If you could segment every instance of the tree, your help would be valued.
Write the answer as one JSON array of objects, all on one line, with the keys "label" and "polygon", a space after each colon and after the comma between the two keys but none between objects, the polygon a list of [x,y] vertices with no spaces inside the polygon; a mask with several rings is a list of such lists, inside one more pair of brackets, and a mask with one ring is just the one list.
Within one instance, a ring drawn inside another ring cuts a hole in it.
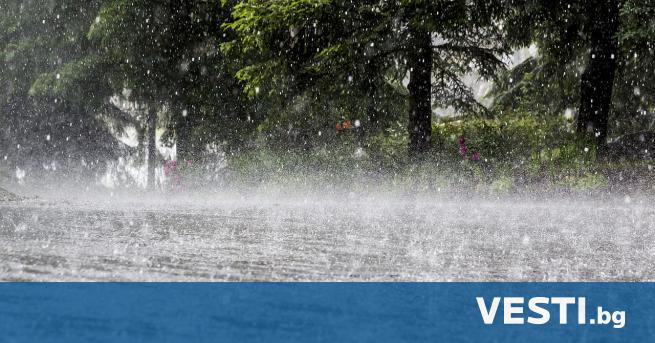
[{"label": "tree", "polygon": [[647,1],[635,0],[627,0],[622,3],[620,11],[620,25],[618,35],[620,51],[619,67],[617,73],[617,79],[614,95],[615,120],[614,124],[620,131],[633,130],[655,130],[655,39],[655,3],[651,0]]},{"label": "tree", "polygon": [[[124,87],[131,90],[131,98],[168,113],[171,124],[169,128],[174,134],[179,159],[190,159],[208,144],[216,127],[210,123],[221,119],[220,126],[229,128],[236,133],[254,129],[254,117],[249,102],[242,97],[242,88],[233,77],[234,65],[217,49],[221,42],[229,38],[228,33],[221,29],[221,23],[229,21],[231,5],[209,1],[165,1],[161,2],[114,0],[108,2],[101,10],[97,21],[90,29],[89,36],[99,43],[99,50],[111,64],[118,66],[118,72],[114,71],[105,77],[114,79],[115,92],[120,92]],[[156,111],[151,110],[148,120],[149,142],[153,142],[156,123]],[[154,154],[149,154],[149,174],[153,174]],[[192,129],[200,128],[200,134],[193,135]]]},{"label": "tree", "polygon": [[[256,57],[236,74],[248,84],[247,89],[288,97],[305,92],[315,86],[330,83],[327,87],[319,87],[326,93],[339,95],[336,91],[357,85],[361,91],[372,93],[383,82],[401,84],[407,79],[407,127],[410,139],[409,154],[419,158],[431,145],[432,106],[453,106],[463,111],[480,113],[485,111],[459,77],[463,74],[476,70],[483,77],[492,77],[503,65],[498,56],[506,51],[499,40],[497,20],[503,9],[499,2],[441,1],[404,1],[396,2],[329,0],[316,1],[302,0],[261,1],[252,0],[236,5],[233,14],[235,21],[225,27],[235,30],[238,36],[234,42],[226,45],[227,49],[239,49],[244,53],[253,53]],[[344,81],[356,78],[367,81],[352,84]]]},{"label": "tree", "polygon": [[179,21],[191,21],[188,2],[160,2],[112,0],[104,4],[95,22],[91,27],[87,36],[98,44],[97,54],[103,54],[102,61],[113,66],[109,74],[101,76],[112,81],[113,94],[121,94],[125,89],[129,90],[128,100],[143,104],[146,109],[145,123],[144,127],[147,134],[147,162],[148,172],[147,187],[151,189],[154,185],[155,167],[157,163],[156,133],[158,112],[166,101],[170,101],[176,95],[174,90],[179,82],[180,64],[184,51],[177,46],[181,44],[180,38],[169,34],[168,30],[177,25]]},{"label": "tree", "polygon": [[539,50],[539,56],[528,60],[505,75],[495,87],[496,108],[507,109],[517,105],[517,101],[534,109],[540,107],[551,113],[562,113],[565,109],[577,108],[576,128],[580,135],[596,143],[599,154],[603,156],[609,130],[613,128],[615,136],[631,128],[643,126],[634,119],[654,104],[647,91],[653,73],[649,63],[652,59],[652,39],[648,32],[649,28],[648,13],[653,13],[653,6],[647,2],[610,0],[581,0],[577,1],[554,1],[546,2],[516,1],[513,6],[518,9],[508,15],[506,29],[510,44],[515,47],[524,47],[535,43]]},{"label": "tree", "polygon": [[113,138],[101,122],[97,119],[95,110],[90,104],[97,100],[94,93],[102,84],[79,83],[76,90],[66,97],[35,97],[31,91],[41,76],[52,73],[53,80],[63,81],[55,71],[62,66],[85,55],[89,45],[86,32],[100,5],[101,1],[51,1],[46,4],[34,1],[1,1],[0,6],[0,57],[3,61],[0,70],[0,159],[14,168],[30,169],[35,176],[46,168],[69,171],[82,169],[83,173],[95,173],[104,165],[103,158],[112,158],[121,147]]},{"label": "tree", "polygon": [[[85,54],[59,67],[56,72],[43,76],[35,89],[35,93],[53,94],[64,97],[69,96],[89,77],[104,88],[96,92],[95,97],[101,100],[98,105],[112,122],[136,127],[148,166],[148,188],[154,185],[154,172],[158,157],[156,151],[156,128],[165,128],[169,130],[161,138],[177,145],[177,159],[188,160],[201,154],[206,145],[214,141],[236,142],[234,135],[244,132],[253,131],[255,114],[251,112],[251,103],[242,97],[242,88],[234,77],[234,64],[219,51],[218,47],[228,36],[219,25],[229,19],[230,9],[215,2],[199,1],[167,1],[154,3],[147,1],[107,0],[97,9],[97,14],[86,29],[90,47]],[[125,103],[128,108],[120,108],[120,103]]]},{"label": "tree", "polygon": [[615,77],[617,67],[618,51],[617,33],[619,25],[619,0],[593,0],[588,3],[592,20],[588,24],[587,32],[589,36],[590,48],[587,66],[581,77],[580,89],[580,105],[578,113],[577,131],[596,140],[600,155],[604,155],[607,139],[609,117],[612,100],[612,96]]}]

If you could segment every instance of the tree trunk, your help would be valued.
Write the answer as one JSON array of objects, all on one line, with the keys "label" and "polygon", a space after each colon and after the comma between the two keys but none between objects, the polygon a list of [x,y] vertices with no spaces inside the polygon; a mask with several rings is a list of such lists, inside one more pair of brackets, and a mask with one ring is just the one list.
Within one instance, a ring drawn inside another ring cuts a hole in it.
[{"label": "tree trunk", "polygon": [[147,126],[148,142],[147,169],[147,188],[151,190],[155,188],[155,171],[157,154],[156,141],[156,135],[157,113],[156,107],[153,105],[151,105],[148,110]]},{"label": "tree trunk", "polygon": [[371,135],[378,133],[380,126],[380,113],[377,105],[378,101],[377,97],[377,93],[379,85],[376,82],[376,76],[377,71],[375,68],[376,63],[370,61],[364,65],[365,70],[364,72],[365,76],[362,84],[362,91],[366,94],[368,101],[365,108],[368,121],[368,126],[363,128],[361,131]]},{"label": "tree trunk", "polygon": [[178,117],[175,128],[176,140],[176,153],[178,161],[186,161],[192,159],[192,147],[190,143],[190,131],[191,127],[189,119],[187,113],[187,116],[179,115],[179,119]]},{"label": "tree trunk", "polygon": [[410,29],[410,44],[408,56],[408,65],[410,68],[410,78],[408,87],[409,95],[409,116],[408,129],[410,138],[409,149],[409,155],[413,158],[420,157],[429,149],[430,145],[432,129],[431,88],[432,60],[432,45],[430,33],[424,30],[418,29]]},{"label": "tree trunk", "polygon": [[596,141],[599,156],[603,156],[605,152],[608,128],[608,121],[611,108],[614,78],[617,66],[618,49],[616,38],[619,22],[619,9],[618,0],[597,0],[592,3],[593,8],[589,8],[593,18],[590,29],[591,46],[588,64],[581,77],[580,102],[577,124],[577,131],[584,136]]}]

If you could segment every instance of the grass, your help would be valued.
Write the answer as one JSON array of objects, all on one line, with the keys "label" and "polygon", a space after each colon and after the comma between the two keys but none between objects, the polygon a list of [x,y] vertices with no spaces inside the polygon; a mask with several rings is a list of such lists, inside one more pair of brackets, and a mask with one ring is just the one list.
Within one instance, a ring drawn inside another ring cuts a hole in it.
[{"label": "grass", "polygon": [[[229,183],[246,184],[293,184],[301,186],[321,185],[330,187],[350,189],[366,188],[372,184],[378,187],[400,190],[421,190],[430,191],[453,190],[462,192],[494,195],[515,192],[597,193],[621,190],[632,191],[655,191],[655,172],[652,161],[597,162],[594,147],[587,142],[578,140],[572,129],[572,123],[561,117],[546,118],[510,115],[492,119],[475,118],[441,121],[433,125],[433,147],[420,163],[407,160],[407,134],[401,126],[393,127],[384,132],[362,139],[354,139],[355,133],[339,137],[335,140],[316,143],[311,149],[299,150],[276,148],[271,145],[262,145],[229,158],[228,165]],[[460,137],[465,138],[466,154],[461,154]],[[480,161],[472,160],[473,152],[480,154]]]}]

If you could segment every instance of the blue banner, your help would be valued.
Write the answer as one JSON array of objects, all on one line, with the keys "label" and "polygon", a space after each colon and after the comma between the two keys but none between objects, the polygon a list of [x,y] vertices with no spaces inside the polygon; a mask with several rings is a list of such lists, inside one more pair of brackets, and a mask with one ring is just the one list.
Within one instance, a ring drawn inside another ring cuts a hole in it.
[{"label": "blue banner", "polygon": [[651,283],[5,283],[0,285],[0,342],[442,342],[591,342],[650,341],[655,335],[655,284]]}]

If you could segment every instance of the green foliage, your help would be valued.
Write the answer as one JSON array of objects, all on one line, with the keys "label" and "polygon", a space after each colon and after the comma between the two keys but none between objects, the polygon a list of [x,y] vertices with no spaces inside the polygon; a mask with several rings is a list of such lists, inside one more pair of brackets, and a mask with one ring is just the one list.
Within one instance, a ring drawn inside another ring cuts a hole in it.
[{"label": "green foliage", "polygon": [[[464,118],[444,120],[434,125],[433,148],[428,157],[420,164],[411,163],[406,154],[407,131],[402,125],[392,126],[385,131],[361,141],[345,135],[333,137],[333,144],[313,146],[302,151],[278,150],[261,147],[228,158],[228,165],[234,176],[245,182],[281,182],[292,179],[302,183],[310,183],[314,181],[356,183],[358,179],[365,180],[373,178],[392,187],[440,190],[452,189],[499,194],[526,188],[541,187],[545,190],[596,191],[607,189],[608,181],[596,159],[593,146],[579,139],[572,131],[572,123],[561,117],[544,117],[516,113],[497,118]],[[459,138],[464,136],[469,151],[464,157],[459,153]],[[471,159],[473,152],[479,153],[481,157],[478,162]]]},{"label": "green foliage", "polygon": [[515,111],[534,113],[538,115],[560,115],[576,107],[579,100],[580,69],[583,61],[575,61],[565,66],[561,66],[543,57],[529,57],[523,62],[499,76],[487,97],[493,99],[493,113],[505,113]]},{"label": "green foliage", "polygon": [[236,5],[233,12],[234,21],[223,26],[236,32],[235,40],[224,44],[223,49],[227,51],[238,51],[252,56],[236,75],[246,83],[246,89],[251,96],[281,97],[280,108],[271,108],[269,112],[274,117],[299,101],[296,97],[313,99],[318,103],[325,103],[320,98],[330,99],[334,107],[351,108],[351,98],[359,99],[370,122],[376,124],[380,121],[379,129],[383,130],[394,122],[388,118],[407,111],[389,111],[390,106],[403,102],[408,94],[403,82],[409,71],[407,57],[416,47],[412,45],[409,33],[411,28],[425,30],[440,38],[433,48],[434,62],[434,81],[433,106],[452,106],[463,111],[481,113],[487,110],[475,100],[470,89],[459,77],[475,70],[483,77],[492,78],[502,66],[499,57],[506,50],[499,38],[498,20],[502,8],[497,1],[483,3],[463,1],[423,2],[411,1],[396,2],[324,0],[320,1],[283,0],[266,2],[253,0]]},{"label": "green foliage", "polygon": [[[55,73],[46,74],[33,88],[34,93],[67,94],[73,93],[88,79],[104,88],[96,89],[96,97],[101,99],[103,108],[114,106],[107,99],[115,95],[144,107],[156,108],[161,115],[160,123],[166,123],[167,132],[163,138],[171,144],[178,142],[178,155],[201,155],[208,144],[220,142],[228,149],[242,144],[254,130],[259,117],[256,108],[242,93],[242,87],[234,76],[237,64],[233,56],[228,58],[217,48],[223,41],[229,38],[228,33],[220,29],[221,24],[230,20],[230,5],[204,1],[166,2],[107,0],[102,5],[93,21],[88,24],[86,35],[93,47],[86,55],[59,68],[56,73],[61,80],[54,80]],[[136,121],[114,109],[104,114],[115,114],[113,120],[129,119],[127,123],[138,128],[146,126],[144,120]]]},{"label": "green foliage", "polygon": [[386,170],[392,170],[392,171],[400,169],[409,162],[407,158],[406,152],[409,140],[407,130],[405,126],[396,123],[396,125],[391,126],[370,139],[369,144],[370,154],[371,158],[380,162],[380,168]]},{"label": "green foliage", "polygon": [[588,173],[575,180],[575,189],[585,191],[599,191],[607,189],[609,183],[607,177],[597,173]]},{"label": "green foliage", "polygon": [[[452,186],[498,193],[532,184],[602,190],[607,187],[608,165],[596,161],[595,146],[578,138],[572,122],[561,115],[579,106],[581,74],[588,64],[594,24],[593,5],[601,0],[551,1],[511,0],[473,1],[283,0],[163,1],[127,0],[69,1],[0,1],[0,157],[14,162],[0,162],[6,173],[31,159],[36,169],[48,158],[100,165],[124,149],[107,130],[134,126],[141,136],[145,130],[144,115],[127,113],[109,99],[115,98],[158,110],[159,129],[166,129],[163,138],[169,145],[177,144],[179,159],[196,159],[227,153],[232,172],[255,179],[277,174],[325,176],[389,175],[394,182],[429,188]],[[622,0],[617,41],[620,46],[611,125],[614,136],[630,131],[655,128],[654,9],[652,1]],[[435,108],[453,107],[459,116],[434,120],[432,147],[421,164],[408,159],[410,93],[406,83],[413,73],[408,61],[417,49],[411,36],[419,30],[432,42],[431,88],[430,104]],[[494,81],[493,106],[489,110],[478,102],[461,76],[473,74]],[[501,61],[512,49],[533,46],[539,53],[505,72]],[[469,151],[461,156],[459,138],[464,137]],[[202,167],[194,165],[189,174],[202,174]],[[481,161],[473,161],[472,152],[480,153]]]},{"label": "green foliage", "polygon": [[470,153],[463,157],[459,155],[458,140],[463,137],[470,152],[474,151],[480,154],[482,160],[476,164],[481,167],[487,181],[509,175],[518,182],[527,183],[543,180],[555,181],[559,176],[566,174],[580,175],[588,171],[595,160],[594,146],[588,142],[581,141],[573,132],[572,123],[561,117],[542,117],[524,114],[508,114],[502,117],[491,119],[477,119],[452,120],[435,125],[435,139],[434,144],[447,154],[439,157],[448,158],[451,162],[463,159],[470,165]]},{"label": "green foliage", "polygon": [[613,122],[619,133],[655,129],[655,67],[655,42],[653,38],[655,34],[655,4],[651,1],[624,0],[621,9],[621,29],[618,35],[618,39],[622,49],[622,58],[616,83],[618,88],[614,96],[615,113]]},{"label": "green foliage", "polygon": [[[70,62],[85,56],[90,44],[86,38],[86,29],[97,13],[101,1],[15,1],[11,0],[0,2],[0,59],[4,62],[0,66],[0,145],[0,158],[10,166],[19,166],[24,169],[30,169],[37,173],[43,169],[43,165],[56,162],[59,170],[78,166],[83,161],[83,165],[93,170],[101,166],[100,160],[114,157],[118,147],[103,126],[94,116],[93,108],[98,99],[95,91],[103,84],[89,79],[71,86],[71,92],[59,93],[63,79],[57,80],[56,70]],[[58,88],[52,95],[40,96],[51,88]]]},{"label": "green foliage", "polygon": [[494,194],[502,194],[507,193],[511,191],[515,188],[515,183],[514,179],[507,175],[502,175],[490,183],[489,187],[489,191]]},{"label": "green foliage", "polygon": [[[517,9],[507,13],[506,40],[515,47],[528,47],[533,43],[538,50],[538,56],[529,59],[500,76],[489,96],[494,99],[494,112],[516,110],[559,115],[568,110],[575,112],[580,102],[580,84],[582,73],[588,63],[592,36],[591,30],[598,20],[591,9],[597,7],[596,0],[556,1],[540,2],[517,0],[513,2]],[[653,66],[655,44],[652,40],[654,7],[652,1],[624,0],[620,2],[620,27],[616,38],[619,48],[617,74],[615,78],[610,117],[610,135],[614,137],[639,130],[655,128],[655,87],[655,70]]]}]

